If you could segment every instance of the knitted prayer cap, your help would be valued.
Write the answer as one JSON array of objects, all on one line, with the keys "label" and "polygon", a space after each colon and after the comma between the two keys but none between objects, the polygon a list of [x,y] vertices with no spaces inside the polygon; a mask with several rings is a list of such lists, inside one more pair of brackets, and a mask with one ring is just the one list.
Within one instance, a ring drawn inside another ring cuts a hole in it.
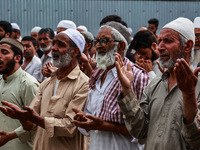
[{"label": "knitted prayer cap", "polygon": [[188,40],[192,40],[193,42],[194,43],[195,43],[195,39],[194,26],[193,22],[192,22],[188,19],[186,18],[180,17],[170,22],[163,27],[164,28],[162,29],[167,28],[174,30],[179,33]]},{"label": "knitted prayer cap", "polygon": [[14,39],[10,38],[4,38],[0,41],[0,45],[1,44],[5,43],[15,47],[19,52],[23,53],[24,51],[23,45],[21,43]]},{"label": "knitted prayer cap", "polygon": [[106,22],[108,23],[104,24],[114,28],[115,29],[125,38],[128,44],[130,44],[131,40],[131,34],[128,29],[128,28],[123,25],[120,23],[113,21],[109,21],[111,22]]}]

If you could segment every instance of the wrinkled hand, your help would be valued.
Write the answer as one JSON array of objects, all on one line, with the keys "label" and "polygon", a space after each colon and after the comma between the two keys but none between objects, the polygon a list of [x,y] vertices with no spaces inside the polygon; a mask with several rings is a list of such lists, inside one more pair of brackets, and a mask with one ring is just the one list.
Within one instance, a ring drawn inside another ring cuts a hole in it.
[{"label": "wrinkled hand", "polygon": [[167,69],[166,68],[162,68],[160,65],[159,61],[156,61],[157,64],[159,69],[161,72],[162,73],[164,73]]},{"label": "wrinkled hand", "polygon": [[51,73],[45,65],[42,69],[42,73],[44,77],[50,77],[51,75]]},{"label": "wrinkled hand", "polygon": [[56,72],[57,68],[53,66],[52,62],[47,62],[46,65],[47,68],[49,73],[50,73],[50,76],[55,70]]},{"label": "wrinkled hand", "polygon": [[200,68],[195,69],[194,74],[187,63],[184,59],[177,59],[177,62],[176,62],[174,70],[176,75],[177,83],[177,84],[179,88],[183,93],[188,94],[194,93],[196,89],[196,85],[198,80],[198,72],[200,69]]},{"label": "wrinkled hand", "polygon": [[15,132],[10,132],[0,131],[0,147],[4,145],[9,141],[15,138],[17,138],[17,136]]},{"label": "wrinkled hand", "polygon": [[127,70],[126,70],[123,62],[121,56],[117,53],[115,53],[115,58],[116,62],[115,63],[117,70],[118,77],[122,86],[122,93],[124,96],[128,94],[130,91],[131,93],[131,83],[133,80],[133,75],[132,68],[130,63],[128,63],[127,68]]},{"label": "wrinkled hand", "polygon": [[86,115],[86,119],[85,117],[86,120],[84,121],[73,120],[73,122],[76,126],[86,129],[87,131],[92,130],[99,130],[102,126],[104,122],[101,118],[94,116],[90,115]]},{"label": "wrinkled hand", "polygon": [[3,106],[4,105],[9,107],[4,108],[6,107],[4,107],[0,106],[0,111],[2,111],[5,115],[14,119],[23,120],[31,120],[33,118],[33,114],[34,114],[33,110],[27,106],[26,105],[25,110],[21,110],[17,105],[4,101],[2,101]]},{"label": "wrinkled hand", "polygon": [[71,109],[77,114],[74,116],[74,120],[81,121],[87,121],[87,119],[85,113],[83,111],[73,108]]}]

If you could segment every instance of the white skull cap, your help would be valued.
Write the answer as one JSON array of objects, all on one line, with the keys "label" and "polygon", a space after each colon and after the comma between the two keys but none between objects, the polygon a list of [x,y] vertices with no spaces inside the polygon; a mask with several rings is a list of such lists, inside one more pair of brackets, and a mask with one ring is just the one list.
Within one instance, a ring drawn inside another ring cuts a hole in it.
[{"label": "white skull cap", "polygon": [[20,30],[19,26],[15,23],[11,23],[13,29]]},{"label": "white skull cap", "polygon": [[194,28],[200,28],[200,17],[196,17],[194,20]]},{"label": "white skull cap", "polygon": [[164,28],[162,29],[167,28],[174,30],[179,33],[183,36],[188,40],[192,40],[193,42],[194,43],[195,43],[195,39],[194,26],[193,22],[191,21],[187,18],[180,17],[170,22],[163,27]]},{"label": "white skull cap", "polygon": [[58,34],[62,33],[66,34],[77,46],[82,54],[83,51],[85,46],[85,40],[83,36],[80,32],[75,29],[68,29],[66,30],[61,32]]},{"label": "white skull cap", "polygon": [[57,28],[60,27],[67,29],[76,29],[76,25],[73,21],[67,20],[62,20],[58,23]]},{"label": "white skull cap", "polygon": [[37,32],[38,33],[41,29],[41,27],[37,26],[36,26],[32,28],[31,33],[33,32]]}]

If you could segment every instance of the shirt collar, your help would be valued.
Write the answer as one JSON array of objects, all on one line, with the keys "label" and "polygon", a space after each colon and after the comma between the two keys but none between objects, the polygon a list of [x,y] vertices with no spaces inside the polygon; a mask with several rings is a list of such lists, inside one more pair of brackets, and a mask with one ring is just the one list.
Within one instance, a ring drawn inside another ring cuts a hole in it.
[{"label": "shirt collar", "polygon": [[[5,81],[10,81],[15,78],[16,78],[20,75],[23,70],[22,70],[20,66],[19,69],[12,74],[7,77]],[[3,76],[1,77],[3,78]],[[5,79],[3,79],[3,80],[4,80]]]},{"label": "shirt collar", "polygon": [[[78,78],[78,77],[80,73],[80,69],[78,64],[67,76],[62,79],[62,80],[66,80],[64,79],[68,78],[72,80]],[[56,76],[57,75],[57,71],[56,71],[52,73],[52,77]]]}]

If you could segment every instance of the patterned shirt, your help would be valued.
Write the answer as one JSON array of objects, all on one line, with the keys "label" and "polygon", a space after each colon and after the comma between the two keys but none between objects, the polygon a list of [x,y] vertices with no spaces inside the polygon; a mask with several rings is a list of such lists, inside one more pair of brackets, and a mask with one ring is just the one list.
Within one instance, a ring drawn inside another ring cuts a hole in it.
[{"label": "patterned shirt", "polygon": [[[99,116],[102,119],[109,122],[113,122],[121,124],[124,124],[123,117],[123,116],[120,110],[119,106],[117,102],[117,98],[121,92],[122,90],[120,82],[118,78],[117,76],[112,83],[110,87],[106,93],[105,95]],[[135,65],[130,61],[126,58],[124,60],[124,64],[127,68],[127,64],[130,62],[132,66],[133,74],[134,78],[132,82],[132,88],[135,93],[136,93],[138,101],[140,101],[142,96],[143,91],[146,86],[148,83],[148,73],[138,66]]]}]

